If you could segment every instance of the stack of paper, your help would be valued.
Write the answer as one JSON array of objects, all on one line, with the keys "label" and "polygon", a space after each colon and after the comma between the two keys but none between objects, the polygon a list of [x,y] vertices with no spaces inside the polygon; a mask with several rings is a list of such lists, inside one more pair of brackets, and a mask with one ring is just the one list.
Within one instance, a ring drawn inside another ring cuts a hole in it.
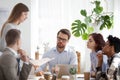
[{"label": "stack of paper", "polygon": [[30,63],[34,65],[40,66],[54,59],[55,58],[43,58],[40,60],[30,60]]}]

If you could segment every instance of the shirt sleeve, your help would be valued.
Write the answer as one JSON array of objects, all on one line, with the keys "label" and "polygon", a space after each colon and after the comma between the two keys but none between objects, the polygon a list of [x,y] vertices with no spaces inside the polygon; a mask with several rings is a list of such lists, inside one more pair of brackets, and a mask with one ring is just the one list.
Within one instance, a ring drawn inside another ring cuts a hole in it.
[{"label": "shirt sleeve", "polygon": [[103,61],[102,68],[102,72],[106,72],[107,70],[107,59],[108,59],[106,55],[103,55]]},{"label": "shirt sleeve", "polygon": [[74,51],[72,52],[71,53],[71,57],[70,64],[78,65],[76,64],[78,64],[77,59],[77,55]]}]

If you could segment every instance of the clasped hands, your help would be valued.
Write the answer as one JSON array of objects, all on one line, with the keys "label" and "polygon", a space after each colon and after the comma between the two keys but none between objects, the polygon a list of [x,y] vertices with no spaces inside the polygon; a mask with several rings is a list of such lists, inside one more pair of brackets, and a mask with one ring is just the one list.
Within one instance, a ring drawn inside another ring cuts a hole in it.
[{"label": "clasped hands", "polygon": [[29,62],[29,58],[24,50],[20,49],[18,51],[19,56],[20,54],[20,59],[25,62]]}]

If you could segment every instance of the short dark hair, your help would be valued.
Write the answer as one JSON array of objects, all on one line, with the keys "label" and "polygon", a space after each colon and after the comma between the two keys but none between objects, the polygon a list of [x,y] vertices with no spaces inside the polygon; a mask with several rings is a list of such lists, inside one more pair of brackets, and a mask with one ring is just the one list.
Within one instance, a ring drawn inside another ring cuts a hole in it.
[{"label": "short dark hair", "polygon": [[111,35],[108,36],[108,41],[110,45],[110,46],[114,46],[115,53],[119,53],[120,51],[120,39],[116,37],[114,37]]},{"label": "short dark hair", "polygon": [[95,49],[95,51],[102,50],[102,46],[103,48],[105,44],[105,42],[102,35],[99,33],[93,33],[88,36],[92,36],[94,40],[97,45]]},{"label": "short dark hair", "polygon": [[58,36],[60,32],[67,35],[68,37],[68,41],[70,39],[71,35],[70,31],[67,29],[62,29],[58,31],[57,36]]},{"label": "short dark hair", "polygon": [[20,32],[21,34],[20,30],[14,29],[12,29],[8,31],[5,38],[7,46],[12,45],[14,45],[19,38],[20,40]]}]

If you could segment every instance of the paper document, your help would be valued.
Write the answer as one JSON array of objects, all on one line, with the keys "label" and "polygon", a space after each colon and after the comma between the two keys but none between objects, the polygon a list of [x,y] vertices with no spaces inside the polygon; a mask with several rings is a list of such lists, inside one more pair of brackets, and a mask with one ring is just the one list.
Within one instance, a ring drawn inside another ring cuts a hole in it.
[{"label": "paper document", "polygon": [[30,60],[30,63],[34,65],[40,66],[54,59],[55,58],[43,58],[40,60]]}]

